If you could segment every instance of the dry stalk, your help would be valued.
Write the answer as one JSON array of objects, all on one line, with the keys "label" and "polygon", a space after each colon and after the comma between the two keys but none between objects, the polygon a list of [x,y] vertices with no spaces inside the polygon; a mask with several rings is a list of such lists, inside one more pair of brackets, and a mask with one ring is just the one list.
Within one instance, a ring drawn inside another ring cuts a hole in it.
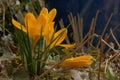
[{"label": "dry stalk", "polygon": [[[112,30],[112,34],[119,26],[120,28],[120,24],[116,25]],[[110,47],[105,53],[108,53],[111,49]],[[111,33],[111,31],[108,35],[110,38],[110,34],[112,37]],[[116,39],[115,43],[117,41]],[[115,40],[114,37],[113,39]],[[119,44],[118,42],[117,45]],[[118,47],[119,47],[119,46],[118,45]]]},{"label": "dry stalk", "polygon": [[[100,78],[101,74],[101,67],[103,54],[103,49],[101,46],[100,50],[99,55],[100,55],[99,66],[98,76],[98,80],[101,80],[101,76]],[[102,44],[102,37],[100,36],[98,36],[99,40],[101,44],[102,47],[103,42]]]},{"label": "dry stalk", "polygon": [[79,14],[77,15],[78,19],[78,27],[77,25],[78,29],[80,40],[81,42],[83,39],[83,20],[84,19],[80,18]]},{"label": "dry stalk", "polygon": [[109,18],[106,24],[105,25],[105,26],[101,35],[103,37],[107,28],[110,23],[110,22],[112,19],[113,13],[112,13]]},{"label": "dry stalk", "polygon": [[74,18],[71,12],[68,16],[68,18],[72,27],[74,39],[77,47],[79,42],[79,37],[77,28],[77,24],[76,21],[77,21],[75,16]]},{"label": "dry stalk", "polygon": [[[101,34],[101,36],[102,38],[105,34],[107,28],[110,23],[110,22],[112,18],[113,14],[111,14],[107,21],[107,23],[106,23],[104,28]],[[100,44],[100,40],[97,45],[98,48]]]},{"label": "dry stalk", "polygon": [[112,29],[110,29],[111,36],[112,36],[119,49],[120,49],[120,45],[118,41],[114,35]]},{"label": "dry stalk", "polygon": [[[107,44],[105,44],[102,42],[100,47],[101,53],[104,53],[106,45]],[[105,34],[104,41],[106,41],[107,42],[110,36],[111,35]]]},{"label": "dry stalk", "polygon": [[119,27],[120,27],[120,24],[116,25],[113,29],[112,28],[113,32]]},{"label": "dry stalk", "polygon": [[[102,37],[100,39],[101,42],[105,44],[116,53],[115,54],[107,60],[109,62],[111,60],[116,58],[116,56],[120,56],[120,52],[117,50],[114,49],[112,46],[109,45],[107,42],[102,39]],[[99,67],[97,67],[95,70],[99,69],[100,68],[100,64],[99,64]],[[96,34],[95,36],[99,38],[99,35]],[[106,63],[106,61],[103,62],[104,65]],[[100,54],[102,54],[101,51]],[[101,79],[99,78],[99,80]],[[100,62],[101,63],[101,62]]]},{"label": "dry stalk", "polygon": [[[101,42],[103,42],[105,44],[115,52],[117,51],[111,46],[103,39],[101,37]],[[96,34],[97,39],[98,37],[100,36]]]},{"label": "dry stalk", "polygon": [[[91,34],[94,34],[94,32],[96,25],[97,17],[98,19],[99,10],[97,10],[96,15],[93,22],[93,26],[91,32]],[[92,38],[90,43],[92,44],[94,38]]]},{"label": "dry stalk", "polygon": [[[77,26],[78,28],[79,40],[80,43],[82,41],[84,37],[83,36],[83,19],[79,17],[81,16],[79,14],[77,16],[78,20],[77,24],[79,26]],[[82,53],[84,53],[84,47],[82,47],[81,50]]]},{"label": "dry stalk", "polygon": [[[90,26],[89,33],[88,31],[88,36],[92,35],[92,31],[94,31],[92,29],[94,25],[95,19],[93,18]],[[89,40],[88,43],[88,48],[91,44],[91,40]]]}]

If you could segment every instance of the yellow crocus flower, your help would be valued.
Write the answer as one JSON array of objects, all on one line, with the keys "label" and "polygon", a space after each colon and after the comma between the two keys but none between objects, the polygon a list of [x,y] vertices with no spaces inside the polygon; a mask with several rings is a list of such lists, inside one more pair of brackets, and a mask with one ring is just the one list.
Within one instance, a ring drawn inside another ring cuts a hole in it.
[{"label": "yellow crocus flower", "polygon": [[88,55],[83,55],[85,56],[80,56],[78,57],[65,59],[60,65],[62,67],[75,68],[82,67],[86,67],[92,64],[93,63],[92,58],[93,60],[93,57]]},{"label": "yellow crocus flower", "polygon": [[[51,49],[52,48],[56,46],[61,46],[66,48],[70,47],[74,47],[75,44],[60,44],[63,42],[67,35],[67,29],[65,28],[63,28],[61,29],[55,33],[50,30],[49,32],[53,34],[51,36],[49,33],[45,35],[46,43],[48,46],[49,44]],[[49,28],[50,28],[50,27],[49,26]],[[54,30],[53,29],[53,31],[54,31]]]},{"label": "yellow crocus flower", "polygon": [[52,9],[48,14],[48,9],[47,8],[43,8],[43,11],[42,9],[41,14],[45,14],[44,15],[47,20],[46,19],[46,23],[43,29],[41,30],[44,32],[43,34],[44,38],[45,36],[46,42],[48,45],[48,40],[49,42],[54,32],[54,21],[53,21],[55,17],[57,12],[56,9]]},{"label": "yellow crocus flower", "polygon": [[55,32],[54,27],[54,22],[53,21],[55,17],[57,12],[56,13],[56,9],[52,9],[48,14],[48,9],[44,8],[41,12],[41,14],[45,14],[43,15],[45,16],[47,20],[45,25],[42,31],[45,32],[43,34],[46,40],[46,45],[48,46],[49,44],[51,49],[52,48],[56,46],[60,46],[68,48],[66,47],[72,47],[76,44],[61,44],[67,35],[67,30],[68,29],[64,28],[58,31],[54,34],[54,30]]},{"label": "yellow crocus flower", "polygon": [[[32,41],[32,48],[34,48],[40,37],[40,36],[42,32],[43,37],[45,35],[48,30],[47,28],[50,26],[54,28],[53,25],[54,27],[54,22],[53,21],[56,15],[56,9],[52,9],[48,14],[48,9],[47,8],[43,8],[40,12],[39,16],[37,17],[39,18],[35,18],[35,17],[32,13],[28,12],[25,16],[24,21],[24,25],[23,25],[17,21],[13,18],[12,17],[12,22],[15,27],[21,30],[26,33],[28,33],[28,34]],[[52,30],[54,30],[53,28]]]}]

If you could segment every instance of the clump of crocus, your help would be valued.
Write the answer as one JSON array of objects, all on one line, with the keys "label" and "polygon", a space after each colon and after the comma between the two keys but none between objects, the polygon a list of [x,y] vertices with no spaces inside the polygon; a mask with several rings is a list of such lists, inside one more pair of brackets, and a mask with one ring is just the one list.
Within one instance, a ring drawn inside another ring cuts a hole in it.
[{"label": "clump of crocus", "polygon": [[[31,13],[29,11],[25,16],[24,21],[24,25],[20,23],[13,18],[12,17],[12,22],[15,27],[23,32],[26,32],[24,33],[28,34],[28,38],[31,38],[26,40],[26,37],[22,37],[22,39],[25,41],[20,42],[20,50],[19,48],[21,55],[20,53],[22,60],[23,58],[23,62],[27,64],[27,68],[30,74],[34,75],[36,74],[38,75],[42,74],[45,68],[47,60],[51,52],[51,49],[57,46],[66,47],[64,48],[72,47],[76,44],[62,44],[63,41],[67,35],[67,28],[63,28],[59,30],[56,33],[54,26],[54,22],[55,24],[54,19],[55,17],[57,12],[56,9],[52,9],[49,13],[47,8],[42,8],[42,11],[41,9],[40,13],[37,18]],[[38,43],[40,45],[35,45]],[[30,54],[31,52],[32,54],[32,55]],[[32,43],[29,43],[30,42]],[[22,43],[24,44],[21,44]],[[27,60],[24,60],[25,59]]]},{"label": "clump of crocus", "polygon": [[72,58],[65,59],[60,65],[61,67],[74,68],[85,67],[89,66],[93,63],[92,58],[93,60],[93,57],[88,55],[83,55],[85,56],[81,56]]},{"label": "clump of crocus", "polygon": [[50,47],[50,49],[56,46],[68,47],[72,47],[75,45],[73,44],[61,44],[66,37],[67,35],[67,29],[65,28],[58,30],[60,31],[55,32],[54,26],[54,22],[53,21],[56,14],[56,12],[51,12],[53,11],[49,12],[49,13],[48,15],[48,11],[46,8],[45,10],[40,12],[44,13],[45,18],[46,16],[47,21],[45,22],[47,22],[44,27],[43,30],[44,34],[43,32],[43,36],[44,36],[46,41],[46,45]]},{"label": "clump of crocus", "polygon": [[24,21],[24,25],[23,25],[17,21],[13,18],[12,17],[12,22],[15,27],[19,29],[28,34],[32,41],[32,47],[33,49],[40,38],[41,35],[45,35],[49,28],[50,26],[52,31],[54,27],[54,21],[53,21],[56,15],[56,9],[52,9],[48,14],[48,9],[47,8],[43,8],[40,13],[38,17],[36,19],[35,17],[32,13],[28,12],[25,16]]},{"label": "clump of crocus", "polygon": [[49,44],[50,48],[56,47],[55,46],[70,47],[74,46],[75,45],[65,44],[61,44],[67,35],[67,30],[68,29],[64,28],[60,30],[55,33],[54,26],[54,21],[53,21],[55,17],[57,12],[56,13],[56,9],[52,9],[49,13],[47,8],[43,8],[40,13],[38,17],[36,19],[35,17],[32,13],[28,12],[25,16],[24,21],[24,25],[23,25],[17,21],[13,18],[12,21],[13,25],[17,28],[21,30],[26,33],[28,33],[28,34],[32,41],[32,48],[33,50],[36,44],[40,38],[41,34],[44,38],[45,37],[47,47]]}]

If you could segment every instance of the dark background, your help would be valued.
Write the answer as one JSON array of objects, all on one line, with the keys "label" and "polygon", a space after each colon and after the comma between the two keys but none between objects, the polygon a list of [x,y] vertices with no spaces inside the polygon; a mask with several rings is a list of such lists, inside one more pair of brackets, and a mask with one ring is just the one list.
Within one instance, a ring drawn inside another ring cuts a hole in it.
[{"label": "dark background", "polygon": [[[88,32],[91,21],[94,16],[95,18],[96,11],[99,10],[100,12],[98,17],[96,26],[95,31],[95,33],[100,34],[102,33],[100,32],[102,32],[107,20],[111,14],[112,12],[113,14],[113,16],[108,28],[107,29],[106,33],[108,33],[110,28],[114,28],[117,24],[118,26],[120,22],[120,0],[46,0],[46,6],[50,11],[52,8],[56,8],[57,10],[57,17],[55,18],[56,24],[57,26],[59,21],[62,18],[64,22],[64,25],[67,26],[69,24],[68,15],[71,11],[74,16],[76,16],[78,14],[83,18],[84,24],[83,23],[84,27],[84,35]],[[119,37],[120,32],[120,28],[118,28],[114,33],[118,40],[120,41],[120,35]],[[70,32],[72,31],[70,30],[69,30]],[[109,40],[112,41],[112,40],[113,39]]]}]

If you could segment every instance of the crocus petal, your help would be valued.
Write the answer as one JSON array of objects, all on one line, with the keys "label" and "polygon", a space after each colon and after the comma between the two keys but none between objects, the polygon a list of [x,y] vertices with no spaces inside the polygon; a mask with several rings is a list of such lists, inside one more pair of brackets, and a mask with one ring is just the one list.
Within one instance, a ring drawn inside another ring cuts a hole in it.
[{"label": "crocus petal", "polygon": [[18,22],[13,18],[12,17],[12,22],[15,27],[21,30],[26,33],[27,33],[27,31],[25,27]]},{"label": "crocus petal", "polygon": [[86,67],[92,64],[93,63],[92,59],[93,57],[88,55],[86,56],[81,56],[73,58],[70,58],[63,61],[60,65],[62,67],[69,67],[73,68],[82,67]]},{"label": "crocus petal", "polygon": [[46,45],[49,45],[51,39],[54,32],[54,22],[51,22],[47,24],[44,26],[43,33],[44,38],[45,36],[46,41]]},{"label": "crocus petal", "polygon": [[52,22],[53,21],[55,17],[57,12],[56,9],[52,9],[48,14],[48,9],[47,8],[43,8],[40,13],[38,17],[38,19],[41,15],[45,15],[47,19],[47,22]]},{"label": "crocus petal", "polygon": [[67,30],[68,29],[64,28],[60,30],[55,33],[51,43],[50,48],[53,48],[54,46],[58,46],[62,43],[65,38],[67,34]]},{"label": "crocus petal", "polygon": [[[43,25],[44,27],[47,21],[46,17],[44,16],[46,15],[41,14],[43,15],[40,15],[37,19],[37,23],[42,26],[41,27],[42,29]],[[40,26],[39,27],[40,29]]]},{"label": "crocus petal", "polygon": [[46,17],[48,14],[48,9],[46,8],[42,8],[42,11],[41,9],[40,13],[38,17],[39,19],[39,16],[43,15],[43,13]]},{"label": "crocus petal", "polygon": [[25,25],[27,27],[28,33],[32,40],[32,46],[34,47],[39,39],[40,37],[40,35],[41,31],[40,33],[41,29],[41,24],[38,23],[36,19],[32,13],[27,13],[24,19]]},{"label": "crocus petal", "polygon": [[68,29],[64,28],[62,29],[61,29],[55,33],[51,43],[50,48],[53,48],[54,46],[58,46],[62,43],[65,38],[67,34],[67,30]]},{"label": "crocus petal", "polygon": [[76,45],[74,44],[60,44],[59,46],[67,48],[72,48]]},{"label": "crocus petal", "polygon": [[27,13],[25,16],[24,21],[26,28],[27,26],[28,31],[35,26],[37,21],[35,17],[32,13]]},{"label": "crocus petal", "polygon": [[55,33],[54,36],[55,41],[54,41],[56,44],[57,45],[61,44],[67,35],[67,30],[68,29],[64,28],[60,30]]},{"label": "crocus petal", "polygon": [[49,20],[47,21],[49,22],[53,21],[57,13],[56,9],[52,9],[49,13],[48,16]]},{"label": "crocus petal", "polygon": [[[48,9],[47,8],[43,8],[40,13],[37,19],[38,22],[44,24],[47,22]],[[44,25],[43,24],[43,26],[44,26]]]},{"label": "crocus petal", "polygon": [[[49,19],[47,18],[48,16],[48,9],[46,8],[42,8],[42,10],[41,10],[39,15],[37,19],[40,20],[41,20],[41,16],[45,15],[44,16],[44,18]],[[44,21],[43,19],[42,21]],[[46,20],[45,19],[45,21],[46,21]]]},{"label": "crocus petal", "polygon": [[68,67],[75,68],[82,67],[86,67],[92,64],[93,61],[89,60],[90,61],[86,60],[81,61],[83,60],[79,61],[80,62],[76,61],[70,61],[72,62],[67,61],[69,62],[65,61],[67,62],[63,64],[65,65],[62,65],[62,67]]}]

